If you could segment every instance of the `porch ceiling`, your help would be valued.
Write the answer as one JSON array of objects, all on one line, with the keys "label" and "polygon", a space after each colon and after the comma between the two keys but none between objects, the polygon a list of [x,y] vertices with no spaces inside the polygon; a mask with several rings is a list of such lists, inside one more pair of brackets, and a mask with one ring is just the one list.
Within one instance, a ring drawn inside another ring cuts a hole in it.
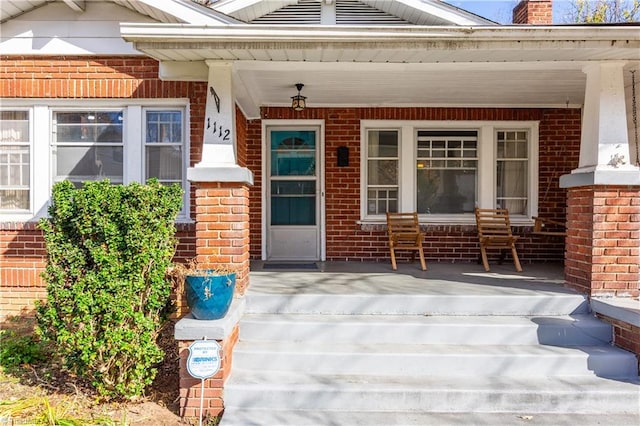
[{"label": "porch ceiling", "polygon": [[583,104],[586,78],[579,64],[502,64],[498,67],[494,64],[391,64],[347,63],[328,64],[324,63],[264,63],[238,62],[236,66],[236,94],[242,103],[250,102],[259,105],[287,106],[296,91],[294,84],[300,82],[305,84],[302,94],[307,96],[308,107],[339,106],[412,106],[423,105],[446,106],[559,106],[563,107]]},{"label": "porch ceiling", "polygon": [[[523,106],[579,106],[583,104],[586,77],[582,70],[585,65],[598,61],[628,61],[627,69],[638,68],[640,61],[640,33],[638,26],[596,27],[428,27],[372,28],[284,27],[275,29],[256,25],[211,28],[185,25],[134,25],[122,24],[121,33],[125,40],[134,42],[137,49],[165,63],[192,64],[192,68],[201,67],[200,75],[192,72],[191,79],[206,79],[206,69],[202,61],[228,61],[234,63],[236,97],[245,114],[252,119],[259,116],[259,106],[287,106],[295,92],[294,83],[304,83],[303,95],[308,96],[308,107],[339,106]],[[181,78],[167,74],[162,78]],[[630,87],[630,72],[625,77]]]}]

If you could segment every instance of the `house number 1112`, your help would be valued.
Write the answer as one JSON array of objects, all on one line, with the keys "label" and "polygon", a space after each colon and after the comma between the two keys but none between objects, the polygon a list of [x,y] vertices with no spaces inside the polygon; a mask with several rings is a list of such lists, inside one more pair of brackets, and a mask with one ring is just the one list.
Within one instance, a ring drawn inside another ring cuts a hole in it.
[{"label": "house number 1112", "polygon": [[[216,120],[213,124],[213,128],[211,131],[214,136],[216,136],[224,141],[229,141],[230,139],[230,129],[224,129],[222,125],[218,125],[217,121]],[[211,129],[211,122],[210,118],[207,118],[207,130]]]}]

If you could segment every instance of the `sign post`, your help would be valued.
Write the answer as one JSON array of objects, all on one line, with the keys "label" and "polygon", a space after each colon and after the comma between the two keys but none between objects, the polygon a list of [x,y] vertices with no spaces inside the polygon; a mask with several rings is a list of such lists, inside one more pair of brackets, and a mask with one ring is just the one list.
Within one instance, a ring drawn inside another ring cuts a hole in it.
[{"label": "sign post", "polygon": [[199,425],[202,426],[202,418],[204,395],[204,380],[213,376],[219,371],[221,364],[221,358],[220,354],[221,346],[216,340],[207,340],[205,336],[202,340],[194,341],[189,347],[189,354],[187,360],[187,371],[192,377],[201,379],[200,408]]}]

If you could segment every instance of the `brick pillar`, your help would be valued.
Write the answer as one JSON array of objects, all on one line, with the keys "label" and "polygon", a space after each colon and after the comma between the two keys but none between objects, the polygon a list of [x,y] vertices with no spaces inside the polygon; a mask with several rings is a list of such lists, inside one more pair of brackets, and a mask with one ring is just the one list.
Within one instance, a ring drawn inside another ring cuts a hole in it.
[{"label": "brick pillar", "polygon": [[[215,339],[221,346],[222,353],[220,370],[213,377],[206,379],[204,385],[203,418],[209,417],[212,418],[219,416],[222,412],[224,408],[223,397],[223,391],[224,385],[231,371],[233,349],[238,340],[238,325],[236,324],[230,335],[223,339]],[[200,406],[201,380],[191,377],[186,368],[189,351],[189,347],[195,340],[180,340],[178,350],[179,350],[180,376],[180,416],[186,418],[198,418],[200,415]]]},{"label": "brick pillar", "polygon": [[220,415],[224,408],[223,394],[225,382],[231,371],[233,350],[238,340],[238,324],[244,311],[245,300],[243,296],[249,284],[249,186],[253,184],[253,175],[248,169],[233,165],[194,167],[187,170],[188,177],[196,186],[195,196],[196,220],[196,258],[199,268],[205,269],[226,268],[236,272],[236,285],[234,299],[226,316],[218,320],[196,320],[189,315],[181,319],[175,326],[175,339],[179,341],[180,368],[180,413],[182,417],[189,418],[199,417],[201,381],[190,376],[187,369],[188,347],[195,341],[205,337],[210,340],[215,340],[221,345],[222,357],[220,371],[213,377],[205,380],[203,416],[215,417]]},{"label": "brick pillar", "polygon": [[640,290],[640,186],[591,185],[568,188],[567,227],[565,267],[565,278],[568,286],[592,297],[639,297]]},{"label": "brick pillar", "polygon": [[512,22],[515,24],[550,25],[553,23],[552,10],[552,0],[522,0],[513,10],[513,15]]},{"label": "brick pillar", "polygon": [[249,280],[249,186],[243,183],[225,182],[199,182],[196,192],[196,260],[201,269],[213,269],[219,266],[226,267],[236,271],[236,294],[244,296]]}]

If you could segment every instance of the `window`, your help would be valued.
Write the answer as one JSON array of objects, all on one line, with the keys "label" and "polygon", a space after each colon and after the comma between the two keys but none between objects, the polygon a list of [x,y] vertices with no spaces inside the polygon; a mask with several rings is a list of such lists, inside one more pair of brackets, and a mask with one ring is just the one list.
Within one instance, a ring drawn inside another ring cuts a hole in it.
[{"label": "window", "polygon": [[361,191],[361,218],[365,220],[380,221],[386,212],[418,212],[421,219],[435,223],[454,224],[475,224],[473,212],[475,207],[490,208],[508,208],[514,222],[529,223],[531,216],[537,215],[538,121],[434,121],[362,120],[361,125],[362,178]]},{"label": "window", "polygon": [[0,210],[5,211],[18,210],[28,210],[30,206],[30,122],[29,111],[0,111]]},{"label": "window", "polygon": [[511,214],[526,214],[527,200],[528,166],[528,155],[529,147],[527,133],[526,131],[497,131],[497,168],[496,172],[497,182],[497,190],[496,207],[503,208],[507,208]]},{"label": "window", "polygon": [[[0,111],[0,212],[3,221],[28,221],[46,214],[52,186],[57,181],[68,180],[78,187],[85,181],[107,179],[116,184],[127,184],[133,182],[144,182],[154,177],[164,184],[181,183],[184,190],[183,207],[179,220],[188,220],[190,193],[186,176],[189,147],[188,131],[189,130],[188,99],[136,99],[132,105],[121,99],[82,100],[48,99],[46,105],[40,100],[4,99]],[[33,172],[37,179],[31,177]]]},{"label": "window", "polygon": [[416,174],[417,206],[418,213],[423,214],[452,213],[468,213],[473,212],[476,202],[477,186],[477,131],[418,131],[417,138],[417,170]]},{"label": "window", "polygon": [[398,212],[398,189],[399,185],[398,181],[399,163],[399,132],[396,130],[372,130],[368,132],[367,145],[367,214],[383,214],[388,211],[393,212]]},{"label": "window", "polygon": [[184,141],[182,110],[165,110],[161,111],[149,110],[146,113],[145,165],[145,181],[149,178],[157,178],[161,183],[170,184],[182,181],[183,171],[183,147]]},{"label": "window", "polygon": [[111,110],[107,111],[53,111],[52,148],[54,172],[54,181],[69,180],[78,186],[84,181],[108,178],[113,183],[123,183],[123,110]]}]

